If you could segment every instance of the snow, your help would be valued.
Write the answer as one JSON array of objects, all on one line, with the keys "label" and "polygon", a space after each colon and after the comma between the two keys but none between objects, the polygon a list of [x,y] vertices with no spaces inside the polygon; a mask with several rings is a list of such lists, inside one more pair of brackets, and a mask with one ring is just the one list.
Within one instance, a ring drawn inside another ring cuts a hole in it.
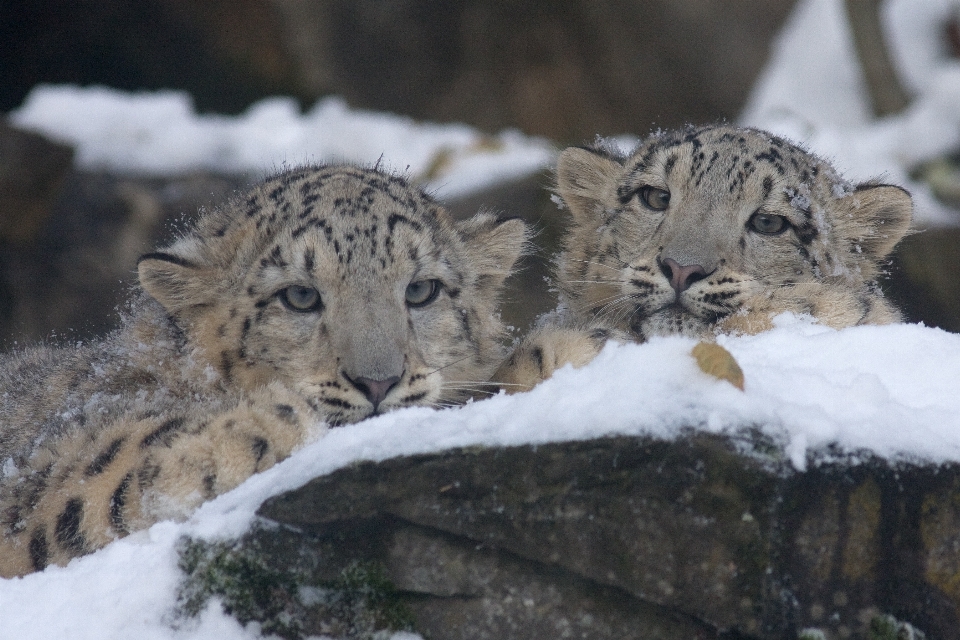
[{"label": "snow", "polygon": [[303,115],[293,98],[271,98],[262,100],[237,117],[196,114],[189,95],[175,91],[127,93],[107,88],[41,85],[33,89],[21,107],[10,114],[10,122],[75,146],[78,167],[134,174],[171,175],[198,170],[261,175],[273,172],[283,165],[342,161],[372,164],[383,158],[381,166],[425,181],[428,189],[442,199],[460,197],[502,181],[516,179],[551,166],[557,151],[546,141],[509,130],[492,137],[462,124],[429,124],[390,114],[352,110],[339,98],[323,99]]},{"label": "snow", "polygon": [[[0,640],[61,638],[242,639],[259,637],[256,625],[243,628],[214,602],[194,621],[176,621],[172,616],[179,576],[175,548],[178,537],[231,538],[244,533],[261,501],[352,463],[473,445],[502,446],[587,439],[617,434],[674,438],[689,426],[720,434],[758,427],[780,444],[788,461],[801,470],[823,458],[828,447],[907,461],[960,462],[960,336],[915,324],[830,330],[801,317],[777,317],[775,329],[761,335],[720,337],[745,372],[745,391],[701,372],[690,354],[694,341],[679,337],[655,339],[643,345],[608,345],[594,362],[578,371],[566,366],[530,393],[495,397],[450,410],[408,409],[333,430],[284,462],[201,507],[186,523],[163,522],[62,567],[0,582]],[[198,169],[263,175],[284,164],[339,160],[377,163],[425,180],[441,198],[451,198],[550,166],[556,153],[549,143],[511,131],[488,137],[466,126],[421,123],[399,116],[352,110],[336,98],[325,99],[303,114],[291,99],[265,99],[237,117],[196,114],[188,96],[175,92],[127,94],[103,88],[40,86],[11,117],[15,123],[75,144],[80,167],[164,176]],[[777,42],[773,57],[757,85],[741,121],[805,142],[812,150],[834,161],[845,176],[858,181],[878,176],[910,187],[916,197],[920,224],[957,224],[959,214],[936,203],[924,186],[912,183],[907,172],[915,163],[957,148],[960,137],[960,66],[947,58],[930,33],[957,4],[956,0],[888,0],[883,13],[900,73],[916,99],[905,113],[880,120],[872,118],[839,0],[801,0]],[[625,136],[616,143],[630,147],[637,139]],[[410,640],[419,636],[396,634],[393,640]]]},{"label": "snow", "polygon": [[797,469],[806,468],[810,454],[833,444],[853,453],[865,449],[892,459],[960,462],[960,396],[955,389],[960,376],[960,335],[915,325],[829,329],[787,314],[776,319],[776,329],[761,335],[719,338],[745,371],[745,392],[700,372],[690,352],[696,341],[679,337],[655,339],[643,345],[608,345],[596,360],[578,371],[566,366],[530,393],[495,397],[446,411],[421,408],[399,411],[329,431],[327,436],[301,449],[289,459],[201,507],[187,523],[163,522],[116,542],[94,554],[18,579],[0,580],[0,637],[21,640],[57,637],[88,638],[238,639],[256,637],[254,628],[243,629],[213,602],[199,619],[173,626],[171,616],[178,577],[174,547],[181,534],[211,539],[236,537],[246,530],[262,500],[359,460],[374,460],[472,445],[505,446],[586,439],[618,434],[673,438],[690,426],[714,433],[736,433],[739,429],[758,426],[783,445],[786,455]]},{"label": "snow", "polygon": [[920,163],[960,149],[960,60],[949,58],[943,33],[946,19],[960,12],[958,0],[888,0],[882,5],[881,19],[898,76],[912,95],[911,105],[902,113],[877,119],[873,116],[866,87],[847,22],[843,0],[800,0],[775,42],[772,56],[757,82],[741,118],[741,123],[767,129],[806,144],[810,149],[834,162],[841,174],[854,182],[877,178],[907,187],[915,197],[918,227],[960,224],[960,213],[937,202],[927,186],[912,180],[908,172]]}]

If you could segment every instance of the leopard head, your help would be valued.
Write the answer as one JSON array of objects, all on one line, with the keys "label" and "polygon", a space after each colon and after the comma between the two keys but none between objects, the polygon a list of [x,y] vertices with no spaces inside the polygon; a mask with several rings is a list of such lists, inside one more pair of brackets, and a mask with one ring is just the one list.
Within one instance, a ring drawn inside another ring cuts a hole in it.
[{"label": "leopard head", "polygon": [[678,334],[701,336],[714,331],[735,314],[793,312],[811,314],[834,326],[895,320],[899,317],[874,286],[880,265],[908,229],[912,212],[911,196],[901,188],[872,182],[854,185],[844,181],[828,163],[796,145],[763,131],[725,126],[712,126],[653,134],[626,157],[601,144],[587,148],[569,148],[559,156],[556,188],[573,219],[559,263],[558,281],[566,302],[578,318],[629,332],[641,340],[653,335]]},{"label": "leopard head", "polygon": [[446,210],[420,190],[385,172],[348,166],[321,166],[288,171],[268,180],[228,205],[203,215],[193,229],[170,246],[142,257],[138,268],[142,289],[160,303],[184,334],[197,359],[209,365],[225,385],[247,391],[278,381],[302,393],[331,423],[352,422],[390,409],[419,405],[435,406],[464,399],[476,385],[487,379],[502,357],[502,326],[496,313],[499,290],[527,243],[527,230],[522,220],[503,220],[486,213],[455,223]]}]

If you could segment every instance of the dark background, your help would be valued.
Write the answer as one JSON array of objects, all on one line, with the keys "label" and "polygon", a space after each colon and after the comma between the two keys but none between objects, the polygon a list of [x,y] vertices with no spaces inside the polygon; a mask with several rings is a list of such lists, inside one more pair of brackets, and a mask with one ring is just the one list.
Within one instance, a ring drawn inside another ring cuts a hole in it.
[{"label": "dark background", "polygon": [[200,110],[236,114],[261,97],[279,94],[297,96],[305,107],[327,94],[343,95],[352,106],[396,112],[423,119],[465,122],[492,132],[509,126],[562,141],[590,139],[596,134],[643,133],[654,127],[736,117],[768,53],[770,42],[794,3],[789,0],[450,0],[1,0],[0,9],[0,112],[14,109],[37,82],[99,84],[127,90],[170,88],[189,90]]}]

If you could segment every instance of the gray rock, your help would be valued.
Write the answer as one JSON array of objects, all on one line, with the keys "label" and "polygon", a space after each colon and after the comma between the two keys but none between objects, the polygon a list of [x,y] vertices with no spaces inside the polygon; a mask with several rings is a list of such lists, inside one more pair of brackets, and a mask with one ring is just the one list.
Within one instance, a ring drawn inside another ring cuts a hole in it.
[{"label": "gray rock", "polygon": [[21,244],[33,241],[49,215],[64,178],[71,167],[73,156],[72,148],[47,139],[40,135],[15,128],[0,118],[0,242]]},{"label": "gray rock", "polygon": [[[785,464],[778,444],[750,432],[731,438],[693,432],[676,441],[621,437],[537,446],[465,450],[352,465],[267,502],[259,510],[260,525],[236,546],[254,550],[263,565],[297,573],[301,581],[327,584],[356,563],[382,568],[396,598],[409,610],[414,629],[428,638],[786,638],[790,637],[861,638],[885,637],[875,629],[921,629],[931,638],[960,638],[960,553],[960,465],[893,464],[867,455],[843,458],[832,451],[800,474]],[[318,633],[305,622],[303,633]]]},{"label": "gray rock", "polygon": [[951,228],[934,228],[914,234],[904,239],[896,249],[896,262],[891,269],[891,277],[887,287],[893,300],[900,306],[909,321],[914,322],[922,321],[928,326],[936,326],[952,332],[960,331],[960,280],[955,276],[960,270],[960,230]]},{"label": "gray rock", "polygon": [[118,312],[135,280],[136,258],[176,232],[178,225],[196,215],[199,207],[216,205],[251,180],[237,176],[217,176],[201,173],[164,179],[127,177],[68,169],[57,179],[56,190],[46,196],[32,196],[22,210],[44,209],[32,232],[16,241],[0,237],[0,341],[5,347],[53,337],[60,339],[81,340],[105,333],[118,324]]}]

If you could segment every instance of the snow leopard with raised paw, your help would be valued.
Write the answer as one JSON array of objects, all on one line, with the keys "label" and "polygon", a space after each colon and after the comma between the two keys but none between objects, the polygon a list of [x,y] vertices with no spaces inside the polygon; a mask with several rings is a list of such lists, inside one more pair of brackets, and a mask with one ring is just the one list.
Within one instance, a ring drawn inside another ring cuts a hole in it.
[{"label": "snow leopard with raised paw", "polygon": [[563,364],[589,362],[608,337],[641,342],[652,336],[676,334],[707,338],[721,332],[757,333],[771,327],[771,317],[783,311],[806,314],[831,327],[898,322],[901,317],[875,284],[882,264],[910,225],[913,204],[906,190],[872,181],[855,185],[845,181],[829,163],[797,145],[761,130],[728,126],[691,127],[652,134],[626,157],[602,141],[588,148],[568,148],[558,157],[556,192],[573,218],[558,261],[557,282],[567,314],[564,323],[543,326],[526,339],[495,377],[511,389],[528,389]]},{"label": "snow leopard with raised paw", "polygon": [[496,309],[499,290],[528,241],[525,223],[484,212],[458,223],[432,198],[392,174],[350,166],[321,166],[285,171],[219,209],[202,214],[194,227],[169,246],[139,259],[139,286],[119,330],[99,342],[57,348],[43,346],[5,356],[0,362],[0,576],[22,575],[94,550],[116,538],[165,518],[185,516],[200,503],[237,486],[252,474],[272,466],[331,425],[349,423],[399,407],[440,406],[464,400],[503,360],[503,329]]}]

